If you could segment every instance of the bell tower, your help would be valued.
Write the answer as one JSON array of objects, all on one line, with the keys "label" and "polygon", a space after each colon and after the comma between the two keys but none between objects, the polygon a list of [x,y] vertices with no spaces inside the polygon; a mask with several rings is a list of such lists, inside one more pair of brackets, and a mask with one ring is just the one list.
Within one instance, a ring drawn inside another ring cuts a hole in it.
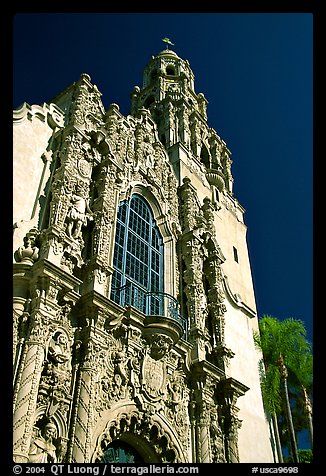
[{"label": "bell tower", "polygon": [[214,130],[207,125],[207,106],[208,102],[203,93],[196,94],[195,89],[195,78],[188,60],[182,60],[172,49],[165,49],[156,56],[152,56],[144,71],[142,89],[135,85],[131,95],[131,114],[136,116],[142,108],[148,109],[157,125],[160,140],[166,148],[180,184],[183,178],[196,169],[199,175],[205,175],[208,182],[212,187],[212,197],[216,196],[214,188],[220,191],[226,190],[232,193],[233,179],[231,172],[231,154],[225,143]]},{"label": "bell tower", "polygon": [[203,95],[197,96],[194,91],[194,76],[188,61],[182,60],[173,50],[165,49],[156,56],[152,56],[151,60],[145,68],[143,78],[143,86],[141,91],[137,85],[132,92],[132,114],[135,114],[140,107],[144,107],[150,110],[158,123],[160,140],[164,143],[167,148],[172,147],[176,142],[181,142],[187,146],[190,146],[191,137],[188,122],[190,113],[193,107],[205,117],[206,115],[206,105]]}]

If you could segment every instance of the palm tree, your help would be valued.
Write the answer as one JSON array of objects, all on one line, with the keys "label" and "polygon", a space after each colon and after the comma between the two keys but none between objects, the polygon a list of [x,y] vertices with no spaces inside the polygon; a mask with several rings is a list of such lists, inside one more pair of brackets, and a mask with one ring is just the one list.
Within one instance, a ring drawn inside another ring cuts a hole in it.
[{"label": "palm tree", "polygon": [[272,421],[272,424],[276,441],[276,447],[278,458],[278,462],[283,463],[283,458],[282,449],[277,417],[281,410],[280,380],[280,375],[278,370],[276,366],[267,364],[265,361],[265,366],[261,373],[262,373],[262,393],[264,404],[265,409],[268,415],[269,414]]},{"label": "palm tree", "polygon": [[294,428],[289,396],[288,385],[288,371],[281,351],[277,360],[277,363],[281,377],[281,381],[283,385],[283,392],[285,400],[285,406],[286,418],[288,427],[290,442],[292,457],[294,462],[299,463],[299,457]]},{"label": "palm tree", "polygon": [[[293,462],[299,462],[299,458],[292,416],[290,402],[288,386],[288,368],[292,370],[295,364],[302,361],[300,355],[307,352],[308,343],[306,339],[306,330],[302,321],[297,320],[290,318],[281,321],[271,316],[265,315],[259,322],[259,328],[260,332],[255,333],[254,337],[256,344],[262,352],[266,371],[262,383],[262,390],[265,407],[272,417],[273,424],[277,440],[278,442],[278,433],[277,416],[281,411],[281,395],[283,396],[285,405],[285,413]],[[280,462],[281,451],[278,443],[278,454]]]},{"label": "palm tree", "polygon": [[260,332],[254,332],[254,340],[256,345],[261,350],[263,355],[264,367],[262,371],[262,395],[266,413],[270,416],[276,440],[276,448],[279,462],[283,462],[282,448],[281,445],[277,417],[281,411],[280,377],[280,372],[272,357],[275,345],[273,341],[273,337],[276,332],[278,321],[265,315],[262,320],[259,321]]},{"label": "palm tree", "polygon": [[313,433],[312,410],[312,403],[311,398],[313,379],[313,358],[311,346],[309,342],[307,342],[302,349],[293,356],[293,361],[289,362],[289,368],[293,376],[292,382],[297,385],[301,393],[301,399],[303,403],[303,411],[307,424],[309,433],[311,450],[313,447]]},{"label": "palm tree", "polygon": [[[307,380],[310,379],[311,384],[303,388],[294,372],[304,373],[304,367],[298,360],[296,368],[287,364],[288,375],[288,379],[287,379],[292,418],[296,437],[296,441],[299,441],[300,434],[307,431],[310,438],[310,450],[308,450],[306,445],[304,448],[312,454],[312,428],[311,405],[307,408],[306,400],[308,399],[309,403],[312,397],[312,373],[311,366],[306,369]],[[278,415],[277,422],[280,435],[280,442],[283,449],[286,447],[290,450],[290,438],[286,416],[286,408],[285,399],[283,399],[280,412]],[[312,355],[305,353],[298,353],[302,361],[312,360]],[[300,462],[301,462],[302,452],[298,449]]]}]

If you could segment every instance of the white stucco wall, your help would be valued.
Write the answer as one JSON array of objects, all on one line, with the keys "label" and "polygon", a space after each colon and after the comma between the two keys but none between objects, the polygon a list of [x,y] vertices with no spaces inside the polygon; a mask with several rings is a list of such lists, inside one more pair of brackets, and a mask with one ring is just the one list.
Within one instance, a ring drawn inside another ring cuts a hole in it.
[{"label": "white stucco wall", "polygon": [[225,303],[227,309],[226,316],[225,336],[226,346],[235,353],[234,357],[230,360],[230,364],[227,371],[228,375],[250,388],[243,396],[239,397],[237,404],[239,411],[238,417],[242,421],[242,425],[239,431],[239,451],[240,461],[245,463],[262,462],[274,462],[271,446],[269,424],[265,416],[261,394],[259,372],[259,362],[261,357],[259,352],[256,348],[253,339],[253,329],[257,324],[257,318],[246,316],[245,312],[230,302],[230,300],[227,295]]},{"label": "white stucco wall", "polygon": [[[14,111],[13,134],[13,218],[14,230],[13,247],[14,251],[19,247],[23,245],[23,239],[26,233],[33,227],[38,226],[40,206],[38,202],[40,195],[44,194],[44,188],[50,176],[50,152],[47,152],[49,142],[56,128],[63,125],[63,116],[59,109],[53,104],[40,106],[35,105],[31,106],[25,103],[19,109]],[[48,155],[43,156],[44,153]]]}]

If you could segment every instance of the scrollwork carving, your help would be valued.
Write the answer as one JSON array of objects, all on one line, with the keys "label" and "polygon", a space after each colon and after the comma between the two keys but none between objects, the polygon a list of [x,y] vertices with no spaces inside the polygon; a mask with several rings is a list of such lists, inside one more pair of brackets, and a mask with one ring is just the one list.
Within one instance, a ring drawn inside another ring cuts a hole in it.
[{"label": "scrollwork carving", "polygon": [[49,316],[45,315],[38,311],[32,313],[30,317],[30,334],[29,339],[34,342],[43,345],[47,337],[49,332],[48,327],[49,320]]}]

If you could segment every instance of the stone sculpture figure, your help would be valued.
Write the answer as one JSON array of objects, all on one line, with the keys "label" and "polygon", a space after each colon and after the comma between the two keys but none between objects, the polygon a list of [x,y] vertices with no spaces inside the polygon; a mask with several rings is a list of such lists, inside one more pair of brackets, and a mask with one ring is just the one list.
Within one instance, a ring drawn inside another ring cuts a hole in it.
[{"label": "stone sculpture figure", "polygon": [[39,239],[38,241],[39,232],[37,228],[32,228],[26,235],[23,240],[24,246],[18,248],[15,252],[14,257],[16,262],[20,262],[29,264],[33,264],[38,259],[39,255],[38,256],[39,250]]},{"label": "stone sculpture figure", "polygon": [[87,219],[91,220],[93,219],[91,210],[89,207],[88,202],[84,197],[80,195],[82,188],[77,186],[76,189],[76,193],[72,195],[70,208],[68,212],[66,220],[68,224],[67,227],[67,233],[70,238],[77,239],[81,236],[81,227],[87,225]]},{"label": "stone sculpture figure", "polygon": [[30,448],[29,453],[29,462],[34,463],[57,463],[56,450],[56,446],[51,442],[56,436],[57,432],[56,427],[53,422],[48,422],[45,426],[41,435],[36,437],[33,441]]},{"label": "stone sculpture figure", "polygon": [[49,356],[56,366],[61,365],[67,362],[69,358],[68,345],[68,341],[66,336],[62,333],[57,333],[51,340],[49,347]]}]

